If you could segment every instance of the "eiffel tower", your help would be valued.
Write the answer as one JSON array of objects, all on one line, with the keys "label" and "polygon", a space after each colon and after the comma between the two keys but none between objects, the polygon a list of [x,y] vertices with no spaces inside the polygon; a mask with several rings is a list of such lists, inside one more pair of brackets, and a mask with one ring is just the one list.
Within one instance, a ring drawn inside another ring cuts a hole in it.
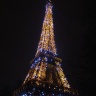
[{"label": "eiffel tower", "polygon": [[61,67],[61,62],[63,61],[59,58],[58,57],[55,43],[54,36],[53,20],[52,15],[52,8],[53,6],[51,1],[49,0],[46,4],[46,8],[44,21],[43,23],[42,32],[40,38],[40,40],[38,46],[37,51],[34,58],[30,63],[31,63],[31,68],[28,73],[21,87],[14,92],[14,96],[77,96],[78,94],[77,90],[73,90],[70,86]]}]

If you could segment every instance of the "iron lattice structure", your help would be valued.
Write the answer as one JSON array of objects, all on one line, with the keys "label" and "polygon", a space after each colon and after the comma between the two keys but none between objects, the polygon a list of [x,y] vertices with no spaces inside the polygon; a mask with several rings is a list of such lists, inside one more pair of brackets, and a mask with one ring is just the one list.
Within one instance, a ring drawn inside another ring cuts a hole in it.
[{"label": "iron lattice structure", "polygon": [[52,6],[53,8],[51,1],[49,1],[48,3],[47,1],[46,7],[45,16],[43,24],[42,31],[40,39],[37,50],[35,57],[30,63],[31,63],[31,68],[28,73],[28,74],[25,79],[23,84],[22,85],[14,94],[14,96],[75,96],[75,95],[77,96],[77,92],[76,90],[72,90],[65,76],[61,67],[61,62],[63,61],[59,58],[58,57],[55,44],[54,35],[53,23],[52,12]]}]

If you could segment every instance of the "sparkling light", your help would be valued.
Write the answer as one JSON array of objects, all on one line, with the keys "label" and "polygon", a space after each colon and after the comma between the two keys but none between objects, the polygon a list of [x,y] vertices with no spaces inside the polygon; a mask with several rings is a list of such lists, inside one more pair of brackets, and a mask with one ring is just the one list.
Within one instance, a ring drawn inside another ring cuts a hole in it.
[{"label": "sparkling light", "polygon": [[54,54],[56,54],[56,50],[54,36],[53,24],[52,11],[52,7],[53,7],[51,3],[48,3],[46,6],[45,18],[44,19],[43,24],[42,31],[40,39],[37,50],[36,55],[40,52],[42,52],[42,49],[46,50],[53,53]]},{"label": "sparkling light", "polygon": [[[55,83],[54,82],[53,78],[53,74],[52,70],[55,70],[54,73],[55,76],[58,76],[59,74],[59,80],[58,77],[56,77],[57,79],[58,84],[62,85],[64,88],[70,88],[70,86],[61,67],[61,64],[62,60],[58,58],[57,57],[58,54],[57,53],[55,44],[54,35],[53,24],[52,11],[52,7],[53,7],[51,3],[48,3],[46,6],[45,18],[44,18],[42,30],[40,39],[37,50],[35,57],[36,56],[32,63],[31,68],[29,71],[29,72],[24,82],[25,83],[32,80],[36,80],[41,81],[46,80],[47,77],[48,79],[48,81],[47,82],[51,84]],[[54,91],[58,89],[56,88],[59,86],[57,86],[53,87],[53,89]],[[50,71],[48,73],[47,71],[48,67]],[[51,63],[55,63],[55,66],[51,64]],[[51,89],[51,86],[47,87],[50,89]],[[61,91],[62,89],[63,88],[59,89]],[[50,67],[54,67],[54,69],[52,68]],[[55,72],[56,70],[57,72],[56,74]],[[42,95],[44,94],[46,93],[42,93]],[[40,83],[37,84],[40,85]],[[42,55],[43,53],[43,57]],[[48,56],[49,54],[49,58]],[[48,74],[46,74],[47,72]],[[64,90],[65,92],[65,89]]]}]

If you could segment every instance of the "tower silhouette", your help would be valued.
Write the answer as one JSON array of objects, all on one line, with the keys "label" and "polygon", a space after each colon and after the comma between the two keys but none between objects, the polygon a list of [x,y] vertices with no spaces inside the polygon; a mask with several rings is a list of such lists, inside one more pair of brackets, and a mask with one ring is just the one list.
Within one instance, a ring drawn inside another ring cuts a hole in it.
[{"label": "tower silhouette", "polygon": [[34,58],[30,63],[31,63],[31,67],[21,87],[14,92],[14,96],[77,96],[77,92],[76,90],[72,90],[65,76],[61,67],[61,62],[63,61],[59,58],[58,57],[55,43],[54,36],[53,20],[52,15],[52,8],[53,6],[50,0],[49,0],[46,5],[45,17],[44,20],[41,34],[40,38],[40,42],[39,40],[37,51]]}]

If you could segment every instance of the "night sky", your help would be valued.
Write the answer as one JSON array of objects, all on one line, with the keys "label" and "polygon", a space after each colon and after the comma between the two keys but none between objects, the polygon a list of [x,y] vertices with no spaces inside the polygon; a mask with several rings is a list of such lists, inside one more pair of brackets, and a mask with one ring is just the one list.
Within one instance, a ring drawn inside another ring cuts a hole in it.
[{"label": "night sky", "polygon": [[[67,78],[71,86],[72,87],[79,90],[80,96],[94,96],[95,90],[95,82],[96,84],[95,77],[95,66],[96,62],[95,57],[96,54],[95,49],[96,40],[95,31],[95,16],[96,18],[95,11],[95,3],[90,0],[53,0],[53,5],[54,5],[53,9],[54,31],[57,50],[58,53],[60,58],[62,58],[63,62],[62,63],[62,67]],[[1,22],[0,35],[0,66],[0,96],[12,96],[7,94],[9,94],[19,87],[20,87],[26,76],[30,68],[30,64],[29,62],[34,58],[37,48],[41,32],[43,20],[44,20],[45,8],[45,0],[21,0],[23,1],[15,0],[3,0],[0,5],[1,7],[1,18],[0,24]]]}]

